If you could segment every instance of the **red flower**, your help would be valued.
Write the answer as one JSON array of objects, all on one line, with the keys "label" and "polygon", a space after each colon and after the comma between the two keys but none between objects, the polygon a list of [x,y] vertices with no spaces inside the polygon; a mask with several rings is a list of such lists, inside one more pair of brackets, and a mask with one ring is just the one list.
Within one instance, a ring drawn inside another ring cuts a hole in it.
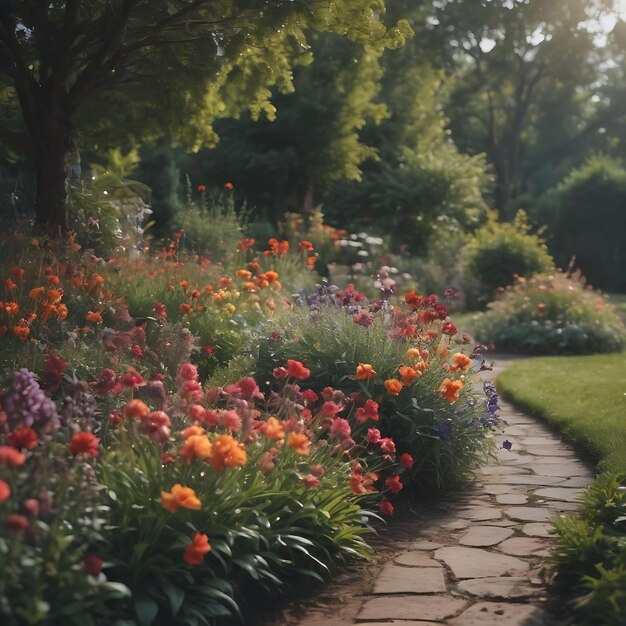
[{"label": "red flower", "polygon": [[380,430],[379,430],[375,428],[369,428],[367,434],[367,441],[371,444],[376,444],[380,442],[381,440],[381,435]]},{"label": "red flower", "polygon": [[197,190],[200,192],[202,192],[206,191],[206,186],[203,184],[201,184],[197,186]]},{"label": "red flower", "polygon": [[212,549],[208,541],[208,536],[205,534],[196,532],[190,544],[189,544],[185,550],[183,557],[184,561],[190,566],[193,566],[202,564],[204,560],[204,556]]},{"label": "red flower", "polygon": [[0,480],[0,502],[4,502],[5,501],[10,497],[11,493],[10,487],[9,486],[4,480]]},{"label": "red flower", "polygon": [[23,427],[9,434],[6,441],[11,445],[18,449],[26,448],[27,449],[31,449],[37,446],[38,440],[37,434],[31,427]]},{"label": "red flower", "polygon": [[233,183],[229,182],[228,182],[224,184],[224,188],[227,190],[233,190],[234,186]]},{"label": "red flower", "polygon": [[86,454],[95,457],[99,457],[99,452],[98,448],[99,444],[99,440],[96,436],[89,432],[84,431],[74,434],[69,444],[69,448],[72,455],[76,456],[80,454]]},{"label": "red flower", "polygon": [[398,474],[394,474],[386,479],[386,486],[395,494],[402,490],[403,485]]},{"label": "red flower", "polygon": [[287,368],[288,376],[296,379],[297,380],[304,380],[310,377],[311,371],[305,367],[301,362],[293,360],[288,360],[287,364]]},{"label": "red flower", "polygon": [[455,335],[458,331],[457,327],[451,322],[447,322],[443,325],[442,329],[442,333],[446,335],[451,336]]},{"label": "red flower", "polygon": [[30,524],[29,520],[25,516],[16,514],[12,514],[7,516],[6,521],[6,526],[11,530],[19,532],[25,532],[29,528]]},{"label": "red flower", "polygon": [[23,465],[26,459],[25,455],[12,446],[0,446],[0,466],[17,467]]},{"label": "red flower", "polygon": [[84,568],[88,575],[96,577],[101,571],[103,566],[103,561],[98,555],[94,554],[90,554],[84,558],[83,563]]},{"label": "red flower", "polygon": [[381,513],[387,516],[391,516],[393,514],[394,508],[392,504],[389,501],[385,500],[379,504],[379,509]]}]

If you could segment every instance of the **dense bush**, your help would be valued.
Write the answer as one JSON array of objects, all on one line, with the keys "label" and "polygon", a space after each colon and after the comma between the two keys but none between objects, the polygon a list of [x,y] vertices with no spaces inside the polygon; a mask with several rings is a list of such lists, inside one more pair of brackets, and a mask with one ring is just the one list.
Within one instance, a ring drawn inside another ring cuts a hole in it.
[{"label": "dense bush", "polygon": [[544,242],[538,235],[531,234],[525,213],[520,210],[512,223],[499,223],[493,213],[487,223],[476,231],[470,238],[462,253],[463,279],[467,298],[470,305],[484,305],[492,300],[498,289],[511,284],[517,275],[529,278],[537,273],[549,271],[553,264]]},{"label": "dense bush", "polygon": [[558,272],[553,275],[540,275],[530,279],[519,278],[514,285],[510,286],[490,305],[488,311],[475,317],[473,323],[473,328],[479,341],[495,344],[498,350],[533,354],[586,354],[618,351],[623,348],[626,335],[626,330],[614,307],[602,293],[588,289],[582,276],[577,272],[571,275]]},{"label": "dense bush", "polygon": [[626,477],[606,474],[599,477],[585,493],[581,509],[575,514],[558,518],[555,525],[558,539],[556,548],[551,559],[557,573],[556,588],[568,598],[576,616],[576,623],[582,626],[623,626],[626,622]]},{"label": "dense bush", "polygon": [[548,222],[550,236],[549,245],[557,262],[565,266],[571,257],[575,255],[577,264],[594,285],[608,291],[626,292],[626,211],[626,170],[621,163],[606,157],[594,157],[579,169],[575,170],[552,192],[547,194],[540,204],[542,211],[539,218]]}]

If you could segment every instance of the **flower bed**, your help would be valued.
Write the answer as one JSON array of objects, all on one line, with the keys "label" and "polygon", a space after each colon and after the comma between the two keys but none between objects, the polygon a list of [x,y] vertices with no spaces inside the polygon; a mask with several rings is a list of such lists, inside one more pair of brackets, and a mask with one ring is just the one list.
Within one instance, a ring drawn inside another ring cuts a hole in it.
[{"label": "flower bed", "polygon": [[[364,300],[353,288],[331,294],[327,303],[301,307],[294,316],[293,304],[280,284],[280,268],[300,261],[310,270],[310,245],[299,247],[290,261],[285,243],[271,239],[268,250],[255,256],[250,240],[242,240],[230,263],[212,264],[208,259],[178,254],[176,239],[157,254],[104,260],[71,247],[61,253],[28,241],[18,264],[3,264],[2,345],[3,367],[0,428],[0,617],[5,624],[209,624],[240,613],[252,588],[271,594],[282,592],[301,576],[323,579],[341,562],[371,554],[364,535],[393,511],[393,496],[406,486],[448,486],[459,482],[490,448],[487,433],[496,420],[497,400],[492,391],[472,388],[471,376],[483,363],[479,353],[463,354],[464,343],[438,301],[409,293],[404,304]],[[251,360],[250,346],[262,346]]]}]

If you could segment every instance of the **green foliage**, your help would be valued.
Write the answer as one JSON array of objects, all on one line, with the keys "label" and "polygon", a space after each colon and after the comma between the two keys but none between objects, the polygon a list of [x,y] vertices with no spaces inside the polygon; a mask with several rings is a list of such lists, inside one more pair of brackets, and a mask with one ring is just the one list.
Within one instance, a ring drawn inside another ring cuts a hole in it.
[{"label": "green foliage", "polygon": [[174,216],[173,221],[176,227],[180,228],[184,234],[182,244],[200,254],[209,256],[214,262],[228,262],[236,252],[237,244],[243,237],[243,232],[245,228],[245,214],[238,214],[235,210],[232,195],[219,194],[209,195],[204,192],[200,193],[200,198],[196,199],[189,188],[186,204],[178,209]]},{"label": "green foliage", "polygon": [[515,285],[509,287],[490,305],[488,311],[474,318],[473,327],[479,341],[495,344],[498,350],[520,353],[539,354],[587,354],[620,351],[624,347],[626,339],[626,329],[614,307],[603,294],[589,290],[583,277],[578,273],[571,275],[558,273],[549,276],[539,275],[527,280],[519,278]]},{"label": "green foliage", "polygon": [[599,156],[590,158],[582,167],[571,172],[567,178],[542,201],[540,219],[547,219],[550,226],[550,247],[557,262],[566,265],[572,256],[576,256],[576,263],[594,285],[603,289],[621,292],[626,291],[626,243],[623,234],[626,229],[626,170],[621,162],[606,157]]},{"label": "green foliage", "polygon": [[604,474],[585,492],[581,509],[577,514],[559,518],[555,523],[558,539],[551,561],[557,572],[556,586],[568,598],[574,610],[577,622],[582,625],[613,626],[623,626],[626,613],[626,494],[625,477],[613,474]]},{"label": "green foliage", "polygon": [[491,215],[487,223],[476,231],[470,239],[462,254],[463,276],[467,299],[470,304],[485,304],[492,300],[498,290],[512,284],[516,276],[529,278],[538,273],[549,271],[554,265],[542,237],[531,233],[525,213],[520,210],[512,223],[498,223],[495,214]]}]

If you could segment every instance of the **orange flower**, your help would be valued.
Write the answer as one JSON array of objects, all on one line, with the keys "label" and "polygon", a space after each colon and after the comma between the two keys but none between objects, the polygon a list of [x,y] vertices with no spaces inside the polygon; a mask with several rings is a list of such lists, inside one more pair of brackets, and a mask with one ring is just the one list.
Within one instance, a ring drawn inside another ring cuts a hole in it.
[{"label": "orange flower", "polygon": [[199,565],[203,563],[204,557],[211,549],[211,547],[208,541],[208,536],[202,533],[196,532],[191,542],[185,550],[183,557],[184,561],[190,566]]},{"label": "orange flower", "polygon": [[248,280],[247,279],[251,278],[252,274],[251,272],[245,269],[241,269],[236,271],[236,276],[242,279]]},{"label": "orange flower", "polygon": [[398,396],[404,385],[403,383],[395,379],[389,379],[384,382],[385,388],[389,394],[395,397]]},{"label": "orange flower", "polygon": [[402,366],[397,369],[402,379],[402,381],[405,386],[410,386],[418,378],[422,375],[422,372],[411,367],[407,366]]},{"label": "orange flower", "polygon": [[356,369],[356,373],[355,375],[356,379],[363,380],[375,377],[377,373],[376,372],[371,364],[359,363]]},{"label": "orange flower", "polygon": [[61,321],[65,320],[67,318],[68,314],[68,309],[66,305],[64,304],[60,304],[56,307],[55,311],[57,318]]},{"label": "orange flower", "polygon": [[183,315],[187,315],[193,312],[193,307],[186,303],[182,303],[178,306],[179,310]]},{"label": "orange flower", "polygon": [[463,373],[467,372],[470,367],[472,363],[472,359],[466,355],[462,353],[457,353],[452,357],[450,371],[455,372],[459,372]]},{"label": "orange flower", "polygon": [[8,290],[13,290],[17,286],[15,282],[9,277],[8,277],[3,280],[3,281],[5,285]]},{"label": "orange flower", "polygon": [[17,325],[13,326],[12,330],[13,334],[21,340],[26,341],[30,333],[30,329],[25,319],[20,319]]},{"label": "orange flower", "polygon": [[[198,425],[193,425],[184,429],[182,434],[186,440],[187,439],[193,436],[205,435],[204,429]],[[198,405],[191,405],[194,406],[200,406]]]},{"label": "orange flower", "polygon": [[79,432],[73,435],[69,445],[70,452],[75,456],[82,454],[89,455],[95,457],[99,457],[99,439],[90,432],[82,431],[84,432]]},{"label": "orange flower", "polygon": [[41,299],[43,295],[45,290],[44,287],[37,287],[32,289],[29,293],[29,297],[35,300],[37,300]]},{"label": "orange flower", "polygon": [[288,438],[287,442],[290,447],[294,448],[297,453],[301,455],[310,455],[310,449],[311,443],[306,435],[300,433],[290,432]]},{"label": "orange flower", "polygon": [[6,312],[10,315],[16,315],[19,311],[19,307],[18,303],[14,302],[7,302],[4,306]]},{"label": "orange flower", "polygon": [[194,490],[177,483],[172,488],[170,492],[161,491],[161,505],[167,510],[172,513],[176,512],[179,508],[183,508],[195,510],[199,510],[201,507],[201,503]]},{"label": "orange flower", "polygon": [[220,288],[221,287],[225,289],[229,289],[233,286],[233,282],[231,278],[227,277],[223,277],[219,279]]},{"label": "orange flower", "polygon": [[304,240],[300,242],[299,241],[298,248],[302,250],[311,251],[315,250],[313,245],[310,241]]},{"label": "orange flower", "polygon": [[246,452],[241,444],[230,435],[223,434],[217,437],[213,442],[210,460],[211,466],[217,471],[224,471],[225,467],[233,468],[244,465],[247,460]]},{"label": "orange flower", "polygon": [[354,470],[349,479],[350,488],[352,492],[357,495],[361,495],[366,493],[378,491],[374,485],[375,481],[377,481],[379,477],[377,473],[369,473],[364,475],[359,471]]},{"label": "orange flower", "polygon": [[212,446],[207,436],[205,435],[192,435],[187,438],[183,447],[180,451],[180,455],[190,460],[207,458],[211,456]]},{"label": "orange flower", "polygon": [[265,433],[268,438],[276,440],[284,439],[285,435],[285,432],[281,422],[274,417],[269,417],[267,421],[267,427]]},{"label": "orange flower", "polygon": [[137,399],[133,399],[125,405],[124,410],[125,415],[133,419],[140,419],[148,415],[150,411],[148,406],[142,401]]},{"label": "orange flower", "polygon": [[444,399],[450,403],[455,403],[459,398],[459,394],[464,385],[462,380],[452,380],[448,378],[445,378],[438,390],[439,395]]},{"label": "orange flower", "polygon": [[103,319],[100,312],[98,311],[88,311],[86,318],[88,321],[93,322],[97,324],[103,323]]},{"label": "orange flower", "polygon": [[60,279],[57,275],[51,274],[47,276],[47,278],[48,282],[52,285],[57,285],[60,283]]}]

